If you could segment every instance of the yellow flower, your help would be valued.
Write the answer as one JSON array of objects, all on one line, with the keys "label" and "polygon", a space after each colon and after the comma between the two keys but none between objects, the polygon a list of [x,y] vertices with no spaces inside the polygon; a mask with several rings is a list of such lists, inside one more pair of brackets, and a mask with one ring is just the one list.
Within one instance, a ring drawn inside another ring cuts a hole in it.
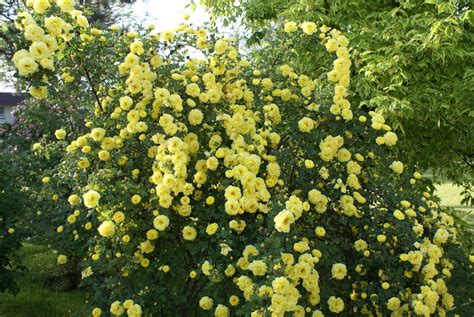
[{"label": "yellow flower", "polygon": [[191,125],[198,125],[202,122],[203,118],[203,114],[200,110],[196,109],[194,109],[190,111],[188,115],[188,120]]},{"label": "yellow flower", "polygon": [[237,306],[238,305],[240,301],[239,297],[235,295],[231,295],[229,299],[229,301],[230,305],[235,306]]},{"label": "yellow flower", "polygon": [[396,174],[402,174],[404,169],[403,163],[399,161],[393,161],[390,167]]},{"label": "yellow flower", "polygon": [[25,27],[25,32],[24,34],[26,39],[30,41],[34,41],[39,39],[43,37],[44,35],[44,31],[42,28],[35,24],[31,24]]},{"label": "yellow flower", "polygon": [[298,127],[301,132],[309,133],[310,131],[314,129],[315,125],[314,121],[311,118],[305,117],[298,121]]},{"label": "yellow flower", "polygon": [[50,5],[49,0],[34,0],[33,7],[34,11],[40,14],[44,14],[50,7]]},{"label": "yellow flower", "polygon": [[95,317],[100,317],[102,313],[101,309],[96,307],[96,309],[95,307],[92,311],[92,316]]},{"label": "yellow flower", "polygon": [[197,232],[195,228],[190,226],[185,226],[182,231],[183,238],[184,240],[191,241],[195,240],[196,236],[197,236]]},{"label": "yellow flower", "polygon": [[211,205],[213,205],[215,201],[215,198],[212,196],[210,196],[206,198],[206,204]]},{"label": "yellow flower", "polygon": [[67,218],[68,223],[72,224],[76,222],[77,221],[77,217],[74,215],[69,215]]},{"label": "yellow flower", "polygon": [[398,139],[397,135],[393,132],[388,132],[383,135],[384,140],[384,143],[388,146],[392,146],[396,144],[398,140]]},{"label": "yellow flower", "polygon": [[379,243],[383,243],[385,242],[387,238],[386,235],[382,234],[378,234],[380,235],[377,235],[377,240]]},{"label": "yellow flower", "polygon": [[66,12],[74,10],[74,0],[56,0],[57,5],[59,6],[62,11]]},{"label": "yellow flower", "polygon": [[93,129],[92,129],[90,134],[93,140],[98,142],[102,141],[106,133],[106,131],[102,128],[95,128]]},{"label": "yellow flower", "polygon": [[40,99],[44,98],[48,95],[48,91],[46,87],[44,86],[37,87],[31,86],[29,90],[29,91],[31,95],[32,96],[38,99]]},{"label": "yellow flower", "polygon": [[221,304],[218,304],[215,310],[214,315],[216,317],[228,317],[230,313],[228,308],[225,306]]},{"label": "yellow flower", "polygon": [[122,315],[124,312],[124,308],[119,301],[116,301],[111,304],[110,311],[113,315],[118,316]]},{"label": "yellow flower", "polygon": [[141,201],[141,197],[138,195],[136,194],[131,197],[131,202],[136,205],[137,203],[138,205]]},{"label": "yellow flower", "polygon": [[99,151],[98,156],[101,161],[107,161],[109,160],[111,156],[109,151],[104,150],[100,150],[102,151]]},{"label": "yellow flower", "polygon": [[140,265],[145,268],[149,266],[150,262],[149,259],[145,258],[142,258],[140,261]]},{"label": "yellow flower", "polygon": [[344,302],[341,298],[333,296],[331,296],[328,300],[327,302],[329,306],[329,310],[334,313],[339,313],[343,311],[344,309]]},{"label": "yellow flower", "polygon": [[66,264],[68,259],[67,256],[63,255],[59,255],[57,261],[57,262],[59,265],[63,265]]},{"label": "yellow flower", "polygon": [[297,29],[297,23],[292,21],[288,22],[287,21],[284,25],[284,31],[287,33],[291,33],[296,31]]},{"label": "yellow flower", "polygon": [[204,310],[208,310],[212,309],[213,305],[213,299],[207,296],[203,296],[199,301],[199,306]]},{"label": "yellow flower", "polygon": [[36,72],[39,66],[36,62],[32,57],[28,55],[23,57],[18,60],[17,66],[20,76],[28,76]]},{"label": "yellow flower", "polygon": [[255,260],[248,265],[248,270],[249,270],[256,276],[263,276],[265,275],[267,271],[267,267],[266,263],[261,260]]},{"label": "yellow flower", "polygon": [[217,40],[215,44],[214,49],[217,54],[223,54],[228,48],[229,47],[227,42],[224,40]]},{"label": "yellow flower", "polygon": [[336,51],[338,49],[338,45],[337,41],[333,39],[329,39],[326,44],[325,46],[327,51],[331,53]]},{"label": "yellow flower", "polygon": [[115,224],[111,221],[106,220],[98,227],[98,231],[101,236],[108,237],[113,236],[115,233]]},{"label": "yellow flower", "polygon": [[366,250],[368,246],[366,242],[364,240],[360,239],[354,242],[354,248],[359,252]]},{"label": "yellow flower", "polygon": [[315,234],[319,237],[324,237],[326,233],[325,229],[322,227],[316,227],[315,232]]},{"label": "yellow flower", "polygon": [[310,35],[316,32],[317,31],[317,27],[315,23],[311,22],[305,22],[301,24],[301,28],[303,31],[305,33],[309,35]]},{"label": "yellow flower", "polygon": [[115,212],[112,218],[117,224],[123,222],[125,220],[125,216],[123,212],[119,211],[117,212]]},{"label": "yellow flower", "polygon": [[77,164],[79,168],[83,169],[87,169],[90,165],[90,163],[88,159],[86,158],[81,158],[83,159],[79,160]]},{"label": "yellow flower", "polygon": [[100,195],[99,193],[93,190],[90,190],[83,195],[84,205],[89,208],[93,208],[97,206],[101,196]]},{"label": "yellow flower", "polygon": [[152,240],[156,240],[158,237],[158,231],[154,229],[149,229],[151,230],[148,230],[146,234],[147,238],[147,239]]},{"label": "yellow flower", "polygon": [[196,97],[200,95],[200,90],[199,86],[195,83],[190,83],[192,84],[188,84],[186,88],[186,93],[191,96]]},{"label": "yellow flower", "polygon": [[288,233],[290,230],[290,226],[295,220],[293,213],[287,210],[284,210],[278,214],[274,219],[276,231]]},{"label": "yellow flower", "polygon": [[332,277],[336,279],[341,280],[347,275],[347,269],[345,264],[339,263],[335,263],[337,264],[333,264],[331,271]]},{"label": "yellow flower", "polygon": [[209,235],[213,235],[217,232],[218,228],[219,227],[217,223],[212,223],[208,225],[206,229],[206,233]]},{"label": "yellow flower", "polygon": [[169,223],[169,219],[167,216],[163,215],[159,215],[154,219],[153,224],[156,229],[160,231],[163,231],[168,227]]},{"label": "yellow flower", "polygon": [[225,198],[228,200],[234,199],[237,200],[241,198],[241,191],[239,187],[234,186],[230,185],[232,186],[228,186],[225,191]]},{"label": "yellow flower", "polygon": [[405,218],[405,217],[404,213],[397,209],[397,210],[394,211],[393,214],[396,219],[400,220],[404,220]]},{"label": "yellow flower", "polygon": [[34,58],[37,62],[39,62],[44,59],[50,57],[51,53],[46,43],[42,42],[34,41],[30,46],[29,50],[30,56]]},{"label": "yellow flower", "polygon": [[78,205],[80,202],[80,197],[74,194],[69,196],[68,201],[72,206]]},{"label": "yellow flower", "polygon": [[389,299],[387,303],[387,308],[390,310],[395,311],[399,309],[400,307],[401,302],[399,298],[395,297],[393,297]]}]

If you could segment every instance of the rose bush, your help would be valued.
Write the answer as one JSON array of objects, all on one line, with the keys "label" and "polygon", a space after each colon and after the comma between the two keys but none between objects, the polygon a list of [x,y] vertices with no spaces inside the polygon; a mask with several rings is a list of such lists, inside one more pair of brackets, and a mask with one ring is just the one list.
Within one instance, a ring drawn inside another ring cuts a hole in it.
[{"label": "rose bush", "polygon": [[[279,33],[279,37],[306,36],[320,43],[318,49],[325,50],[333,62],[320,64],[326,71],[324,78],[295,73],[291,65],[278,65],[278,57],[256,65],[244,57],[234,42],[204,29],[183,25],[172,31],[154,32],[152,27],[134,32],[122,32],[118,26],[105,30],[90,27],[86,16],[65,1],[30,0],[31,9],[20,13],[16,25],[21,32],[13,61],[33,97],[48,98],[49,91],[86,82],[90,85],[96,101],[93,115],[86,124],[88,132],[74,139],[66,126],[54,133],[67,153],[44,183],[57,232],[58,265],[64,265],[73,257],[83,267],[83,284],[93,288],[87,313],[96,316],[210,316],[296,316],[333,314],[402,315],[409,313],[425,316],[435,314],[444,315],[453,308],[455,300],[447,286],[458,262],[469,268],[466,256],[460,252],[452,217],[442,212],[431,198],[428,182],[415,169],[400,162],[391,152],[398,139],[380,113],[364,111],[351,107],[349,87],[351,62],[348,39],[337,30],[310,22],[299,25],[289,21]],[[90,70],[88,62],[98,66]]]}]

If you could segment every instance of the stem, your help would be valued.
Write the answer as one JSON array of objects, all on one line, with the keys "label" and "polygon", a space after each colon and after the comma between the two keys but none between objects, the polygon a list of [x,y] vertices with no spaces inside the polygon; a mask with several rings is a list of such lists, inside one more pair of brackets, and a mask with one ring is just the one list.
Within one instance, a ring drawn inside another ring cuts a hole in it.
[{"label": "stem", "polygon": [[102,112],[104,112],[104,110],[101,103],[97,93],[93,85],[91,77],[86,67],[84,66],[83,65],[83,70],[84,70],[89,83],[96,100],[97,101]]}]

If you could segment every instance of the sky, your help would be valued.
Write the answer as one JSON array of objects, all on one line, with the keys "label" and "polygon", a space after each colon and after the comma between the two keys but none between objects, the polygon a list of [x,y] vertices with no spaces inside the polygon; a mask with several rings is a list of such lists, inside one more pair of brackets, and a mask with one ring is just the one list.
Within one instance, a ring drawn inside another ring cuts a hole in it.
[{"label": "sky", "polygon": [[155,25],[157,31],[162,31],[172,29],[176,27],[185,20],[183,18],[185,12],[191,14],[191,18],[188,22],[199,25],[209,20],[209,16],[208,15],[201,6],[197,6],[196,10],[192,13],[190,8],[186,9],[184,8],[192,1],[188,0],[137,0],[133,6],[133,12],[137,12],[137,16],[145,19],[147,23],[151,23]]},{"label": "sky", "polygon": [[[175,28],[184,21],[184,13],[188,13],[192,16],[187,22],[197,25],[200,25],[209,20],[209,15],[199,5],[193,13],[190,8],[186,9],[184,8],[192,1],[188,0],[137,0],[133,5],[132,10],[140,19],[144,19],[147,23],[155,25],[157,31],[169,30]],[[14,88],[4,82],[0,82],[0,92],[13,92]]]}]

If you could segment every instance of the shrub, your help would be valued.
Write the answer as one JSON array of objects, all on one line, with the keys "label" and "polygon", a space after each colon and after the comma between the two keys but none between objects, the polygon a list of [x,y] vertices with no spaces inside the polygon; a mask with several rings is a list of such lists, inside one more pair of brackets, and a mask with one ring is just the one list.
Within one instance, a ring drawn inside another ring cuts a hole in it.
[{"label": "shrub", "polygon": [[[56,137],[67,144],[67,153],[50,177],[52,211],[62,224],[58,229],[59,266],[73,259],[81,259],[84,285],[93,287],[90,312],[94,316],[106,315],[221,316],[265,316],[343,314],[446,314],[455,304],[446,284],[456,265],[449,250],[459,250],[452,218],[439,210],[419,172],[397,160],[390,151],[398,139],[380,113],[366,113],[351,107],[349,86],[351,61],[347,38],[338,31],[311,23],[289,26],[278,36],[289,37],[295,32],[319,40],[334,60],[322,79],[296,73],[290,65],[278,65],[278,59],[256,66],[242,57],[232,40],[184,24],[173,32],[154,33],[151,28],[122,34],[116,26],[107,31],[91,28],[82,12],[56,6],[46,1],[36,1],[32,11],[19,13],[18,28],[22,30],[14,62],[34,97],[47,98],[49,90],[63,89],[82,80],[89,82],[96,98],[95,115],[86,124],[89,132],[71,140],[66,129],[57,131]],[[93,79],[87,62],[97,65]],[[455,259],[469,267],[465,255]],[[101,65],[100,59],[118,62]],[[63,69],[61,77],[53,69]]]}]

